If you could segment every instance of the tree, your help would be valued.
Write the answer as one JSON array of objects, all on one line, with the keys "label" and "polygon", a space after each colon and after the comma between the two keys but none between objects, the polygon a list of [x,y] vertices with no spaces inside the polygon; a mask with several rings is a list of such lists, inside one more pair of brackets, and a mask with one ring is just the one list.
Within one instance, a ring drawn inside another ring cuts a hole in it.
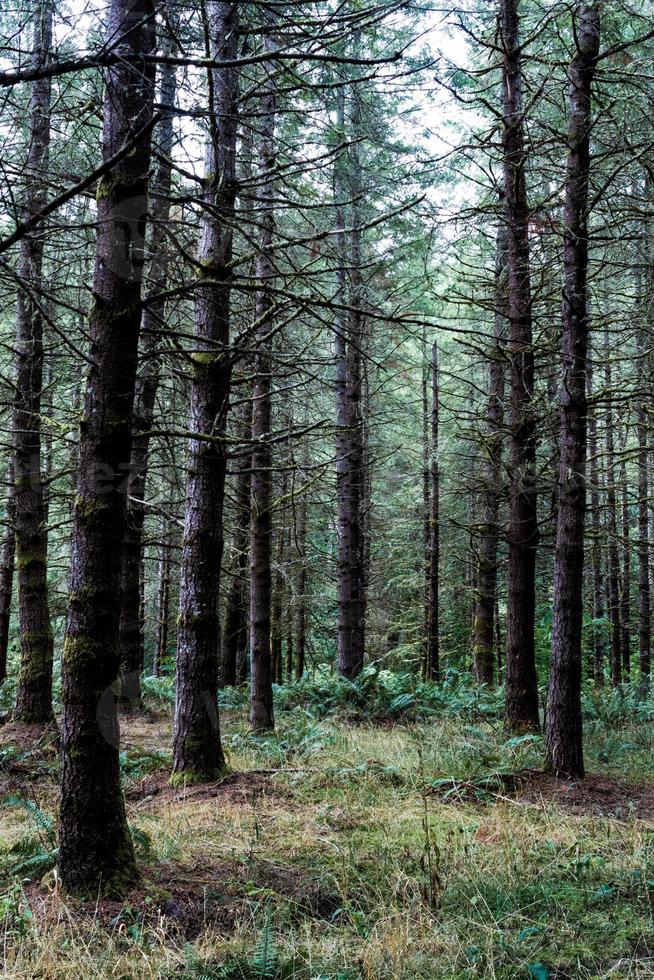
[{"label": "tree", "polygon": [[91,358],[80,438],[72,549],[71,585],[66,636],[62,658],[62,728],[59,874],[65,889],[90,894],[124,894],[138,876],[120,785],[116,687],[120,663],[118,641],[121,572],[126,524],[126,475],[131,449],[131,419],[136,379],[141,309],[141,294],[154,89],[153,65],[145,59],[155,47],[154,9],[149,0],[111,0],[106,36],[119,42],[126,58],[107,71],[103,126],[103,157],[109,161],[128,144],[132,149],[102,177],[97,190],[98,218],[93,304],[90,317]]},{"label": "tree", "polygon": [[[274,729],[272,640],[271,631],[272,596],[272,450],[270,441],[272,424],[272,345],[274,333],[274,303],[272,289],[275,272],[271,251],[273,245],[275,225],[274,205],[275,135],[275,120],[277,103],[275,67],[272,60],[264,62],[265,77],[260,107],[259,181],[257,185],[260,237],[255,274],[257,289],[255,304],[256,338],[257,343],[252,408],[252,437],[253,443],[251,489],[251,690],[250,722],[254,732]],[[271,16],[266,20],[265,51],[271,55],[274,51],[274,23]]]},{"label": "tree", "polygon": [[[489,358],[488,404],[486,411],[486,469],[483,488],[481,530],[479,546],[478,575],[473,644],[473,672],[478,682],[493,686],[495,673],[495,640],[494,633],[497,593],[497,555],[499,531],[499,510],[502,486],[502,459],[505,371],[506,319],[506,259],[507,237],[505,214],[502,206],[496,240],[494,342]],[[505,198],[501,193],[501,205]]]},{"label": "tree", "polygon": [[[147,290],[141,328],[141,370],[137,378],[133,423],[135,432],[132,447],[127,492],[128,496],[127,529],[122,571],[120,635],[122,682],[121,697],[124,707],[138,708],[141,699],[140,678],[144,665],[144,642],[142,616],[143,594],[143,537],[145,514],[145,493],[149,458],[150,440],[161,367],[159,334],[165,322],[166,303],[162,295],[166,286],[169,259],[166,235],[171,203],[172,167],[171,157],[174,137],[173,114],[176,91],[176,70],[173,64],[164,64],[161,68],[159,101],[161,117],[157,135],[158,164],[151,187],[151,231],[148,247],[150,285]],[[163,55],[171,55],[173,44],[170,32],[164,36]],[[173,18],[168,31],[176,29]]]},{"label": "tree", "polygon": [[211,57],[220,67],[210,69],[209,135],[206,152],[201,240],[197,268],[204,281],[195,302],[195,349],[191,355],[193,369],[189,429],[194,434],[189,443],[180,593],[175,714],[173,744],[173,782],[198,782],[214,780],[224,769],[217,708],[219,645],[218,599],[221,576],[226,449],[225,440],[231,375],[230,334],[231,263],[236,193],[236,148],[239,74],[235,67],[221,67],[220,62],[237,60],[238,4],[207,0],[207,22]]},{"label": "tree", "polygon": [[430,504],[429,519],[430,531],[429,554],[429,606],[426,678],[437,682],[440,678],[440,473],[439,450],[439,431],[440,421],[438,348],[435,342],[432,347],[431,368],[432,390],[430,463]]},{"label": "tree", "polygon": [[336,459],[337,528],[338,538],[337,584],[338,602],[338,661],[341,676],[355,678],[363,667],[365,635],[363,511],[362,500],[364,470],[363,433],[361,414],[363,315],[362,301],[360,212],[357,204],[360,193],[360,161],[354,145],[360,137],[361,121],[356,92],[351,96],[354,104],[349,120],[346,116],[346,89],[341,84],[337,96],[337,128],[343,142],[353,141],[349,153],[343,152],[335,162],[334,176],[335,214],[337,226],[337,300],[339,304],[335,325]]},{"label": "tree", "polygon": [[555,772],[578,777],[584,776],[581,702],[584,540],[586,504],[586,468],[587,422],[586,380],[588,345],[587,271],[588,267],[588,207],[590,156],[590,137],[592,126],[591,88],[600,47],[600,24],[598,8],[593,4],[579,4],[575,11],[575,53],[569,71],[570,111],[565,189],[564,230],[564,276],[562,330],[563,385],[561,389],[560,458],[551,659],[545,733],[547,766]]},{"label": "tree", "polygon": [[505,723],[508,730],[520,733],[539,729],[538,696],[534,644],[535,606],[535,568],[538,531],[536,480],[536,435],[533,405],[534,387],[534,361],[528,225],[529,217],[525,173],[526,151],[524,136],[523,76],[517,0],[500,0],[500,31],[502,51],[503,103],[503,162],[507,223],[508,320],[509,326],[508,351],[510,363],[510,444],[508,588]]},{"label": "tree", "polygon": [[0,683],[5,681],[7,674],[7,657],[8,653],[15,560],[15,537],[13,495],[13,458],[10,458],[4,509],[5,513],[4,519],[5,523],[0,544]]},{"label": "tree", "polygon": [[[39,294],[43,275],[44,231],[40,228],[22,238],[20,245],[19,276],[21,287],[18,294],[16,326],[16,375],[15,379],[13,505],[16,537],[16,560],[22,656],[14,718],[23,723],[47,723],[53,720],[52,699],[53,640],[48,601],[46,504],[42,471],[41,414],[43,375],[43,311]],[[50,140],[51,80],[46,76],[32,83],[28,115],[29,146],[23,220],[27,223],[42,211],[47,202],[46,177],[48,170]],[[32,64],[36,70],[48,65],[52,40],[52,6],[50,0],[37,0],[35,7]]]},{"label": "tree", "polygon": [[[647,441],[647,418],[644,400],[641,394],[638,404],[637,417],[638,462],[638,570],[639,597],[638,614],[639,658],[641,681],[644,688],[648,688],[651,666],[651,596],[650,573],[650,521],[648,501],[649,497],[649,465]],[[637,340],[637,366],[639,386],[643,386],[645,371],[645,338],[641,327]]]}]

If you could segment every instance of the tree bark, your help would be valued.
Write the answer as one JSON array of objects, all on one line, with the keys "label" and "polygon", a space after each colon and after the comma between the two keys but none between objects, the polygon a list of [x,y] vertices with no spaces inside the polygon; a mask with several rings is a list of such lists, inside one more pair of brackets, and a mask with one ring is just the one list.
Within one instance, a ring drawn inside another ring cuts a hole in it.
[{"label": "tree bark", "polygon": [[607,605],[611,630],[611,682],[615,688],[622,682],[620,596],[620,571],[617,538],[616,496],[614,471],[615,461],[613,422],[613,414],[611,405],[612,393],[612,368],[610,357],[608,328],[604,330],[604,375],[607,403],[605,429],[606,467],[606,496],[608,551]]},{"label": "tree bark", "polygon": [[[222,685],[231,686],[244,682],[241,675],[247,655],[249,592],[248,582],[249,568],[249,545],[251,458],[249,454],[244,453],[238,462],[235,485],[235,523],[232,545],[233,552],[232,575],[227,600],[222,642]],[[239,426],[241,443],[246,446],[251,440],[252,401],[244,399],[240,413]]]},{"label": "tree bark", "polygon": [[629,505],[629,489],[627,481],[627,474],[626,463],[623,457],[621,465],[621,520],[622,542],[622,567],[620,600],[621,630],[620,641],[623,676],[628,680],[631,673],[631,630],[630,626],[631,612],[631,552],[630,533],[631,523]]},{"label": "tree bark", "polygon": [[[225,768],[217,708],[219,643],[219,594],[223,545],[223,516],[226,467],[226,429],[231,373],[229,344],[232,243],[236,195],[235,163],[237,132],[238,71],[234,68],[218,67],[210,69],[210,133],[206,148],[205,197],[198,265],[209,281],[198,293],[195,308],[195,350],[191,357],[193,368],[189,430],[212,435],[212,440],[191,439],[189,446],[179,612],[176,699],[173,744],[173,783],[213,781]],[[238,4],[208,0],[206,8],[211,57],[217,62],[236,59],[238,50]]]},{"label": "tree bark", "polygon": [[[354,658],[359,670],[363,667],[365,656],[368,574],[369,570],[370,488],[367,442],[367,389],[364,383],[365,372],[364,365],[366,321],[364,313],[365,290],[362,272],[363,264],[362,220],[361,201],[365,191],[362,179],[359,138],[362,130],[361,88],[356,84],[352,89],[349,128],[353,138],[349,150],[349,165],[347,171],[351,212],[349,242],[349,301],[350,305],[348,331],[349,339],[347,354],[347,391],[349,403],[350,427],[351,501],[355,509],[353,517],[353,552],[356,605],[355,617],[356,625],[353,635],[355,645]],[[355,50],[359,50],[360,41],[357,34],[355,38]]]},{"label": "tree bark", "polygon": [[[272,419],[272,333],[274,303],[270,289],[275,273],[271,251],[275,230],[274,196],[276,88],[275,65],[271,60],[264,63],[266,75],[260,108],[261,120],[259,168],[260,182],[258,186],[260,239],[255,274],[258,285],[255,306],[257,329],[257,349],[253,398],[252,434],[254,449],[252,457],[251,506],[251,691],[250,722],[254,732],[274,729],[273,691],[273,669],[271,645],[272,560],[272,448],[270,442]],[[275,49],[274,39],[270,30],[265,37],[266,50],[272,54]],[[272,16],[267,25],[272,29]]]},{"label": "tree bark", "polygon": [[545,732],[546,765],[554,772],[576,777],[584,776],[581,701],[584,541],[585,532],[587,419],[586,378],[588,346],[587,272],[588,268],[588,196],[590,163],[591,88],[600,46],[600,25],[598,9],[594,5],[580,4],[574,13],[576,49],[569,71],[569,95],[570,103],[564,213],[564,278],[562,328],[562,354],[564,378],[560,398],[560,458],[551,658]]},{"label": "tree bark", "polygon": [[[271,609],[271,653],[273,682],[278,685],[283,684],[283,638],[284,618],[285,584],[282,568],[284,559],[285,521],[285,508],[282,508],[279,517],[279,526],[277,536],[277,543],[275,567],[273,578]],[[282,486],[282,498],[286,493],[286,484]]]},{"label": "tree bark", "polygon": [[508,238],[507,246],[509,349],[511,369],[510,422],[510,478],[509,482],[507,648],[505,676],[506,694],[505,727],[517,733],[539,730],[539,721],[534,632],[535,620],[535,568],[538,539],[536,478],[536,431],[533,406],[534,363],[528,222],[529,218],[525,177],[526,152],[523,127],[523,84],[518,12],[518,0],[500,0],[500,19],[503,54],[503,162]]},{"label": "tree bark", "polygon": [[13,454],[11,454],[8,462],[7,485],[5,504],[5,520],[0,547],[0,685],[4,682],[7,676],[7,666],[11,611],[15,561],[15,537],[13,491]]},{"label": "tree bark", "polygon": [[90,895],[102,893],[123,896],[138,876],[120,785],[119,736],[116,701],[119,659],[120,581],[126,520],[126,474],[131,452],[131,421],[137,368],[150,144],[154,82],[152,67],[141,58],[152,53],[155,45],[154,10],[150,0],[111,0],[107,37],[119,40],[120,49],[131,57],[107,72],[103,130],[104,159],[114,156],[136,131],[144,131],[144,136],[99,184],[96,259],[93,288],[94,297],[89,326],[92,359],[81,427],[72,550],[71,591],[62,665],[63,704],[59,876],[65,888]]},{"label": "tree bark", "polygon": [[[42,470],[41,407],[43,379],[43,315],[32,293],[41,287],[43,274],[44,232],[42,227],[26,236],[20,242],[19,274],[21,285],[18,297],[16,327],[16,380],[13,424],[14,430],[14,499],[18,598],[21,641],[21,663],[14,716],[15,720],[24,723],[47,723],[53,720],[52,698],[53,636],[49,613],[47,567],[47,522],[45,492]],[[29,148],[26,166],[28,179],[23,208],[23,221],[29,221],[46,206],[50,140],[51,82],[48,77],[33,82],[28,111]],[[46,66],[50,59],[53,12],[51,0],[35,0],[32,67]]]},{"label": "tree bark", "polygon": [[506,258],[507,242],[506,219],[502,208],[496,244],[494,342],[489,365],[489,383],[484,454],[486,458],[479,549],[478,578],[473,643],[473,670],[476,681],[493,687],[495,675],[495,652],[494,621],[497,587],[497,555],[499,532],[498,526],[502,479],[501,467],[502,459],[504,390],[507,299],[506,280]]},{"label": "tree bark", "polygon": [[645,361],[645,339],[641,330],[637,339],[637,364],[639,396],[637,420],[638,460],[638,564],[639,571],[638,584],[639,603],[638,608],[639,658],[641,684],[645,690],[649,687],[651,660],[651,608],[650,555],[649,486],[649,467],[647,429],[647,418],[644,391],[646,366]]},{"label": "tree bark", "polygon": [[[336,454],[337,535],[338,539],[337,579],[338,611],[338,659],[340,675],[352,679],[360,673],[364,660],[365,626],[363,619],[365,614],[362,527],[362,493],[363,459],[362,430],[360,414],[361,384],[361,346],[363,334],[361,263],[361,244],[357,208],[351,207],[351,223],[355,231],[346,232],[348,217],[347,199],[355,196],[359,180],[357,158],[343,153],[335,165],[335,208],[337,227],[338,283],[337,299],[340,304],[350,309],[338,311],[335,328]],[[340,87],[337,98],[337,124],[344,139],[359,129],[358,107],[354,108],[350,120],[346,123],[345,89]]]},{"label": "tree bark", "polygon": [[[595,687],[599,689],[604,686],[604,666],[606,658],[606,639],[602,622],[605,616],[604,599],[604,580],[602,564],[602,529],[600,513],[600,495],[598,455],[597,417],[594,405],[588,412],[589,467],[591,494],[592,554],[593,566],[593,617],[595,621],[593,632],[592,661],[592,670]],[[593,370],[592,357],[589,357],[587,367],[587,396],[591,397],[593,390]]]},{"label": "tree bark", "polygon": [[426,679],[434,681],[440,680],[440,480],[439,453],[439,424],[440,420],[439,401],[439,372],[437,343],[432,346],[431,368],[432,390],[430,461],[430,482],[431,486],[430,519],[429,586],[429,629],[427,641],[427,664]]},{"label": "tree bark", "polygon": [[[308,570],[306,550],[308,511],[308,500],[306,490],[301,496],[295,541],[298,560],[298,572],[296,582],[295,627],[296,633],[295,680],[300,681],[304,675],[306,655],[307,625],[307,604]],[[308,462],[308,448],[305,447],[305,473]]]},{"label": "tree bark", "polygon": [[423,625],[421,675],[423,680],[427,678],[430,604],[429,598],[430,586],[430,541],[431,537],[430,518],[431,493],[430,452],[430,441],[429,437],[430,423],[429,388],[430,366],[427,356],[427,345],[426,326],[423,326],[421,351],[422,355],[422,375],[421,384],[422,406],[422,506],[423,544]]},{"label": "tree bark", "polygon": [[[160,374],[157,333],[165,323],[165,301],[159,297],[166,287],[168,260],[166,237],[170,208],[170,195],[172,179],[173,118],[176,90],[176,74],[174,65],[164,64],[161,68],[159,100],[162,115],[158,130],[158,147],[159,161],[152,187],[151,234],[149,243],[150,285],[141,326],[141,371],[137,380],[133,424],[134,431],[127,491],[128,495],[127,524],[121,586],[122,599],[119,636],[121,652],[121,701],[124,708],[138,709],[141,701],[140,680],[144,665],[144,639],[142,615],[143,537],[145,514],[145,499],[150,439]],[[162,53],[171,55],[173,47],[171,36],[166,34]]]},{"label": "tree bark", "polygon": [[170,616],[171,545],[170,534],[168,527],[168,522],[165,517],[162,521],[162,539],[159,559],[157,597],[157,617],[155,637],[155,647],[152,671],[154,677],[160,676],[161,666],[167,656],[169,636]]}]

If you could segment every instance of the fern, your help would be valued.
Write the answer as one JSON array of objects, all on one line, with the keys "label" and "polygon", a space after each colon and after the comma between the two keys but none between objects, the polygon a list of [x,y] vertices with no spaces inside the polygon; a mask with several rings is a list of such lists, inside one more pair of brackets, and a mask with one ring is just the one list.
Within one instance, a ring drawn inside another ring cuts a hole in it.
[{"label": "fern", "polygon": [[10,795],[5,798],[2,805],[6,807],[15,807],[20,808],[29,814],[33,822],[47,844],[52,847],[55,843],[56,837],[53,818],[45,813],[33,800],[25,799],[15,795]]},{"label": "fern", "polygon": [[276,947],[271,912],[267,910],[265,923],[255,950],[251,959],[243,958],[234,958],[225,963],[212,965],[199,960],[196,953],[190,947],[186,952],[186,967],[183,974],[184,978],[196,980],[276,980],[283,973]]},{"label": "fern", "polygon": [[271,915],[268,909],[264,927],[251,964],[251,971],[250,976],[251,980],[274,980],[277,973],[278,960]]},{"label": "fern", "polygon": [[55,865],[57,857],[56,836],[53,818],[46,814],[34,801],[13,795],[5,798],[1,804],[5,807],[16,807],[26,811],[35,826],[36,834],[24,837],[11,847],[0,853],[0,869],[9,877],[31,879],[48,871]]}]

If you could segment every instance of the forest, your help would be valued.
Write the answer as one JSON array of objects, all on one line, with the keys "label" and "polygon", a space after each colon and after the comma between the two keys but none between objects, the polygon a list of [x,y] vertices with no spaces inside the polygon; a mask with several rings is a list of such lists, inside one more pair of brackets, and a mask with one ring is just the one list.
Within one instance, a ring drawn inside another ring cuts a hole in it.
[{"label": "forest", "polygon": [[654,550],[654,9],[652,0],[278,0],[1,0],[0,21],[0,963],[3,977],[216,980],[366,980],[432,978],[654,978],[654,693],[650,684]]}]

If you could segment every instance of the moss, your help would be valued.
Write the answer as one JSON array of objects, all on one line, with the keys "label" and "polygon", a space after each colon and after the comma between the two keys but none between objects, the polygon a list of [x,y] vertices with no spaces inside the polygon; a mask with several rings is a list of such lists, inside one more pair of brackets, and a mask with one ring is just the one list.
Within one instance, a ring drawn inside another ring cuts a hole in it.
[{"label": "moss", "polygon": [[197,260],[196,265],[198,272],[199,279],[214,279],[219,280],[224,279],[226,274],[225,267],[214,259],[212,258],[203,260]]},{"label": "moss", "polygon": [[140,880],[140,873],[137,866],[131,839],[117,850],[115,857],[117,867],[108,874],[104,874],[99,882],[97,891],[103,898],[118,900],[123,899]]},{"label": "moss", "polygon": [[32,552],[22,551],[18,547],[16,558],[16,566],[18,570],[24,572],[32,567],[40,565],[45,565],[46,561],[45,555],[43,551],[36,551]]},{"label": "moss", "polygon": [[75,499],[75,512],[82,520],[89,521],[96,517],[103,518],[106,511],[110,509],[110,504],[106,497],[88,499],[78,495]]},{"label": "moss", "polygon": [[96,195],[96,201],[108,200],[111,202],[119,201],[132,196],[138,196],[142,191],[142,181],[123,177],[120,174],[112,173],[101,178],[98,184]]},{"label": "moss", "polygon": [[101,657],[102,651],[102,645],[96,641],[89,638],[83,635],[73,637],[69,635],[65,638],[62,654],[62,665],[64,664],[68,667],[75,667],[87,664]]},{"label": "moss", "polygon": [[69,603],[90,601],[100,594],[101,590],[93,586],[84,586],[69,593]]},{"label": "moss", "polygon": [[[48,649],[52,647],[53,639],[53,634],[51,629],[46,628],[42,630],[32,630],[21,632],[21,641],[22,645],[32,651],[44,648]],[[41,658],[30,657],[23,665],[21,669],[21,676],[25,672],[30,671],[37,668]],[[38,667],[39,673],[42,668]]]},{"label": "moss", "polygon": [[201,770],[187,769],[183,771],[173,772],[170,778],[170,785],[174,788],[180,788],[186,786],[215,782],[229,774],[229,770],[227,766],[211,769],[205,771]]},{"label": "moss", "polygon": [[220,361],[223,355],[221,353],[211,352],[195,352],[189,355],[191,360],[196,366],[210,366]]}]

